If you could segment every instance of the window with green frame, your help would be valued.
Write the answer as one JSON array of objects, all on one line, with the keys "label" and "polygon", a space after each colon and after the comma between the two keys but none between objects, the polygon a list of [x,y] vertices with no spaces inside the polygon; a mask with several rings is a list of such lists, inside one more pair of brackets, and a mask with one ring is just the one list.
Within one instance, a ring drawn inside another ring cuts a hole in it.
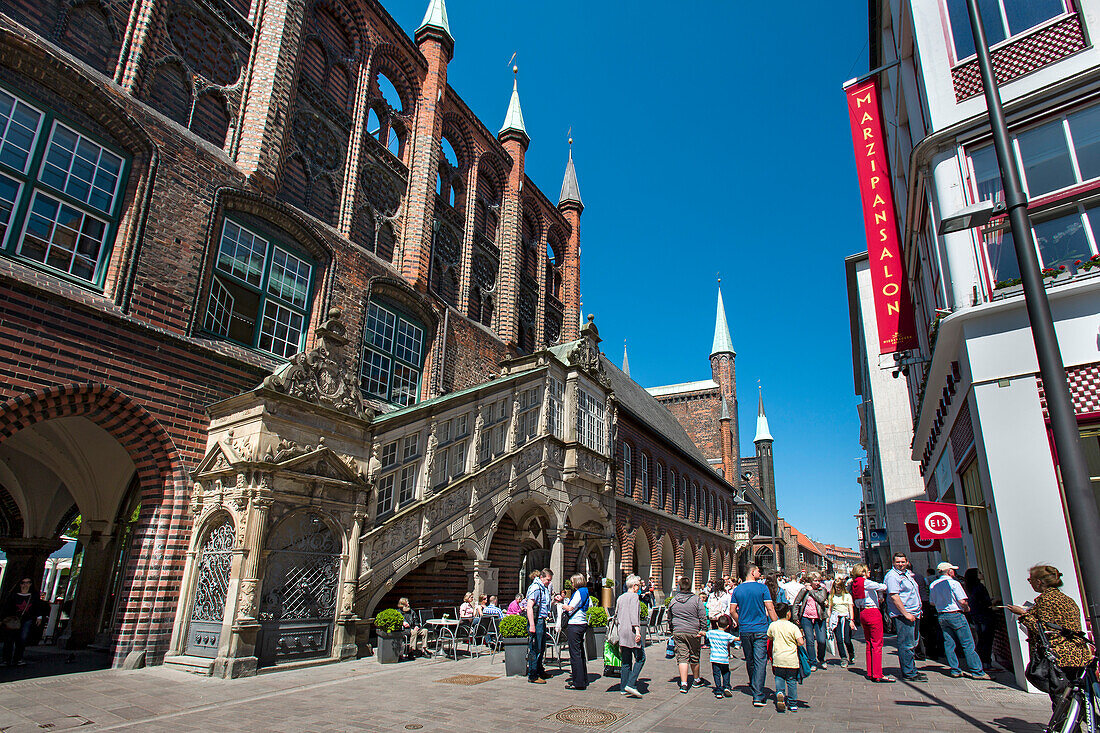
[{"label": "window with green frame", "polygon": [[223,221],[203,326],[207,332],[286,359],[302,349],[309,316],[315,266],[312,262],[260,232],[258,227],[249,226],[228,214]]},{"label": "window with green frame", "polygon": [[422,325],[398,309],[372,301],[369,305],[364,333],[363,354],[361,370],[361,389],[363,393],[402,406],[411,405],[417,401],[423,364],[426,332]]},{"label": "window with green frame", "polygon": [[118,221],[129,163],[126,158],[93,140],[46,109],[33,104],[0,87],[0,244],[4,253],[85,284],[102,286]]}]

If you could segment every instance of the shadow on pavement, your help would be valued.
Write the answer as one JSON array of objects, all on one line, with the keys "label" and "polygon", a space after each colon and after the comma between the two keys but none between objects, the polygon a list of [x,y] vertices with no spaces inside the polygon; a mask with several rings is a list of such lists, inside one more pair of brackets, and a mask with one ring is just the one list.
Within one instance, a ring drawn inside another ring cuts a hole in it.
[{"label": "shadow on pavement", "polygon": [[111,661],[110,653],[105,650],[84,649],[80,650],[67,650],[51,645],[28,646],[23,654],[24,666],[0,666],[0,683],[74,673],[108,669]]}]

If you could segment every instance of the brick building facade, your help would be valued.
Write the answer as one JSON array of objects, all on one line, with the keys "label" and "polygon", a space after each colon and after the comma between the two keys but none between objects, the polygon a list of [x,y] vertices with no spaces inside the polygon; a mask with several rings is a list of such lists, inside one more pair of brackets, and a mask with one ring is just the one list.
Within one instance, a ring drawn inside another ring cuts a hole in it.
[{"label": "brick building facade", "polygon": [[[720,457],[702,437],[702,451],[659,403],[598,354],[595,326],[581,327],[579,295],[581,199],[571,154],[556,206],[523,171],[528,138],[516,85],[500,132],[491,133],[447,83],[447,66],[455,51],[443,0],[434,0],[411,39],[376,0],[251,3],[247,0],[118,0],[102,3],[12,1],[0,8],[0,323],[6,347],[0,359],[0,543],[8,559],[3,590],[25,575],[35,579],[77,515],[80,562],[68,644],[108,643],[118,663],[131,651],[231,677],[298,658],[343,658],[361,648],[362,619],[403,591],[427,603],[426,578],[462,568],[461,587],[512,592],[521,571],[541,565],[614,577],[645,568],[639,549],[700,581],[730,568],[750,541],[749,528],[774,523],[774,505],[735,488],[736,424],[725,418]],[[329,615],[298,635],[271,625],[271,573],[306,554],[324,579]],[[607,500],[626,469],[611,458],[614,430],[682,484]],[[736,412],[732,348],[716,367]],[[325,552],[289,550],[303,535],[316,539]],[[445,520],[467,501],[463,526]],[[727,478],[711,469],[719,456]]]}]

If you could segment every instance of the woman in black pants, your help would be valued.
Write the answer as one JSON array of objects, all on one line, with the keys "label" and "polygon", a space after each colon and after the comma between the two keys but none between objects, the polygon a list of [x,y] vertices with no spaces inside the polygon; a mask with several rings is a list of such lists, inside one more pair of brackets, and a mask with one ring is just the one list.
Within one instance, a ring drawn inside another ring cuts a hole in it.
[{"label": "woman in black pants", "polygon": [[585,639],[588,628],[586,613],[591,601],[584,574],[577,573],[572,576],[570,581],[574,590],[568,601],[562,607],[562,621],[565,625],[571,666],[571,678],[566,684],[566,689],[584,690],[588,684],[587,669],[587,661],[585,647]]}]

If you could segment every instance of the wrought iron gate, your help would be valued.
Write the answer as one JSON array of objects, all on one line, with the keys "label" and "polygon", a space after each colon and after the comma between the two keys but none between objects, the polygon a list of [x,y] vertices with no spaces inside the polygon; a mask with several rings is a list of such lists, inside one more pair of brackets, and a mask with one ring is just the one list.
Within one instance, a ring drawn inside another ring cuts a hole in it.
[{"label": "wrought iron gate", "polygon": [[200,551],[192,612],[187,636],[186,654],[204,657],[213,657],[217,655],[224,614],[234,542],[234,531],[232,523],[227,520],[211,532]]},{"label": "wrought iron gate", "polygon": [[341,547],[340,541],[320,516],[312,512],[299,512],[281,523],[268,541],[269,552],[260,604],[259,665],[266,666],[288,661],[327,656],[331,647],[337,597]]}]

